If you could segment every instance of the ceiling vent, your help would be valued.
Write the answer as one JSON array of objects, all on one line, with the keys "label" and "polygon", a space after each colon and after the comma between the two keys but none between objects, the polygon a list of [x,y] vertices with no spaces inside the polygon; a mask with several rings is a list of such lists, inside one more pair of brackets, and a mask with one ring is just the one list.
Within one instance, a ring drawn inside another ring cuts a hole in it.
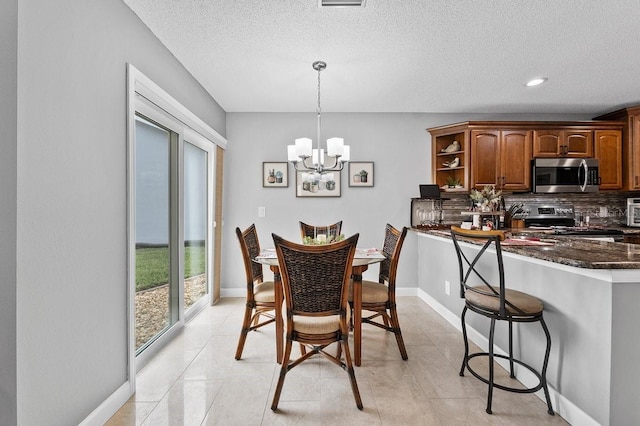
[{"label": "ceiling vent", "polygon": [[367,0],[318,0],[319,7],[364,7]]}]

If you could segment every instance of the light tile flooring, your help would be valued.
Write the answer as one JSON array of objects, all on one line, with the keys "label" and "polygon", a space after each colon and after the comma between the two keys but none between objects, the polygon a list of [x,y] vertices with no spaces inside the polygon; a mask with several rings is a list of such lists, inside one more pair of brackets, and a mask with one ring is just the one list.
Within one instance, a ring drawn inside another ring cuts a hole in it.
[{"label": "light tile flooring", "polygon": [[[545,404],[533,394],[517,394],[494,390],[493,415],[485,414],[487,387],[468,373],[463,378],[458,375],[463,349],[461,334],[417,297],[400,297],[398,301],[401,325],[409,357],[408,361],[402,361],[392,334],[370,326],[363,326],[363,359],[361,367],[356,367],[355,372],[364,407],[363,412],[356,409],[347,374],[334,364],[318,355],[295,368],[287,375],[277,413],[269,409],[280,368],[275,362],[274,327],[268,326],[249,334],[241,361],[235,361],[234,356],[242,320],[244,300],[237,298],[222,299],[218,304],[205,310],[188,324],[175,340],[163,349],[136,377],[136,393],[109,421],[107,425],[343,425],[524,425],[567,424],[559,415],[549,416]],[[502,382],[510,381],[505,370],[498,368]]]}]

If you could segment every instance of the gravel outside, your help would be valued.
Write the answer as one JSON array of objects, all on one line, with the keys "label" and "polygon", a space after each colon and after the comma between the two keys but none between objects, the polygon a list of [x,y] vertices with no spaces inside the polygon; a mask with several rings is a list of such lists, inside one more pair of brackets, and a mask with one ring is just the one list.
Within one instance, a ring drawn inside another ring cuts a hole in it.
[{"label": "gravel outside", "polygon": [[[137,292],[135,296],[135,331],[136,349],[141,346],[158,333],[168,325],[169,306],[168,295],[168,283],[154,288]],[[185,280],[185,308],[187,308],[206,294],[206,277],[204,273]]]}]

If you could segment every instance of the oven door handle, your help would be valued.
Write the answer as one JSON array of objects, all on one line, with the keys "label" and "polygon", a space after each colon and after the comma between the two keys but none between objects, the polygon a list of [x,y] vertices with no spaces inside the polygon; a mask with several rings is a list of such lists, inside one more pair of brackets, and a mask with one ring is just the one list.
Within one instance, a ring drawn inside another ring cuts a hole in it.
[{"label": "oven door handle", "polygon": [[[578,182],[582,182],[580,186],[581,191],[584,192],[586,188],[588,181],[588,166],[584,158],[582,160],[578,169]],[[582,180],[581,177],[581,171],[584,171],[584,177]]]}]

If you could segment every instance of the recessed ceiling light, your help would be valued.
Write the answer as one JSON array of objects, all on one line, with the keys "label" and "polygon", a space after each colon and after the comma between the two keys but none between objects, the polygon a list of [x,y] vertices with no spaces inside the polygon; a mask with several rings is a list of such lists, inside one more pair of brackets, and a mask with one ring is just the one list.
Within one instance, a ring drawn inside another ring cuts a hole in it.
[{"label": "recessed ceiling light", "polygon": [[533,79],[526,83],[527,88],[528,87],[532,87],[540,85],[547,81],[547,78],[541,77],[539,78],[537,78]]}]

